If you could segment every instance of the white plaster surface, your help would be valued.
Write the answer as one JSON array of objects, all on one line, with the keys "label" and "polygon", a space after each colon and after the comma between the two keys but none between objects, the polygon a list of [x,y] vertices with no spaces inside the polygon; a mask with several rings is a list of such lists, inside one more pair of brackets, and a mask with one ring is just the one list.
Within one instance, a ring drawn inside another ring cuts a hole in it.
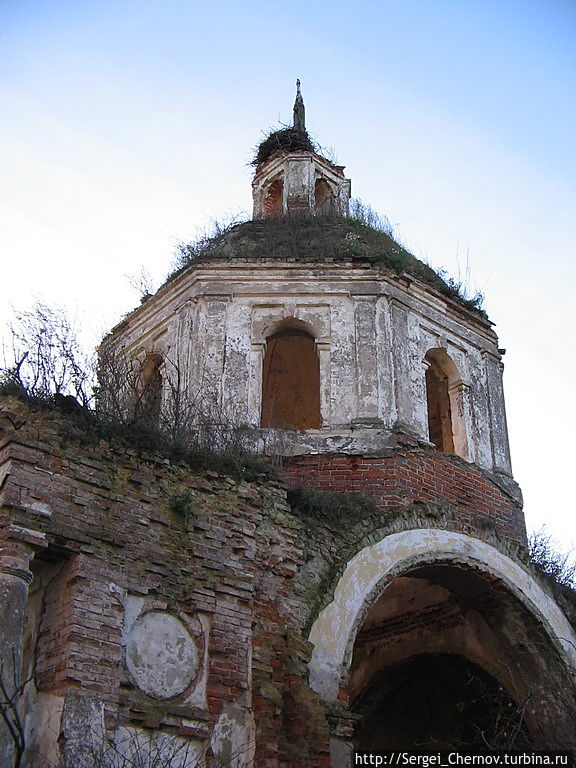
[{"label": "white plaster surface", "polygon": [[128,634],[126,648],[126,665],[130,674],[137,686],[149,696],[159,699],[168,699],[183,693],[192,682],[198,667],[198,653],[194,640],[185,625],[176,617],[161,611],[151,611],[139,617],[133,624]]},{"label": "white plaster surface", "polygon": [[392,534],[379,542],[362,550],[350,560],[336,588],[333,601],[320,613],[311,630],[309,638],[314,645],[309,671],[311,687],[326,701],[336,700],[342,674],[349,664],[355,636],[365,605],[373,600],[375,591],[387,575],[397,575],[407,568],[423,562],[443,561],[472,565],[500,579],[542,623],[550,636],[561,649],[566,663],[576,672],[576,635],[561,609],[522,566],[488,544],[465,534],[435,529],[415,529]]},{"label": "white plaster surface", "polygon": [[224,765],[228,768],[250,768],[253,764],[255,748],[255,723],[253,714],[247,706],[248,697],[244,696],[236,703],[225,705],[221,714],[213,730],[211,738],[211,747],[217,765]]},{"label": "white plaster surface", "polygon": [[[376,417],[388,434],[398,423],[425,441],[429,440],[423,360],[428,349],[442,347],[458,369],[454,379],[466,385],[466,402],[454,412],[462,412],[462,435],[467,445],[460,453],[488,470],[511,474],[497,338],[487,323],[476,320],[417,280],[404,281],[376,268],[333,262],[304,263],[269,260],[264,251],[261,258],[248,261],[222,260],[194,265],[135,311],[113,333],[108,343],[121,345],[128,356],[138,359],[153,351],[169,362],[165,369],[165,397],[173,382],[168,381],[177,364],[190,401],[212,403],[234,424],[259,428],[263,357],[269,336],[288,323],[307,331],[315,338],[320,364],[321,409],[323,424],[312,452],[372,452],[382,447],[358,433],[348,434],[356,419]],[[304,452],[310,452],[309,431],[296,436],[291,442],[301,444]],[[187,307],[186,334],[174,321],[183,305]],[[339,431],[348,447],[330,436]],[[288,450],[290,454],[302,452],[295,445]]]},{"label": "white plaster surface", "polygon": [[31,682],[28,687],[33,687],[33,692],[27,691],[27,709],[25,721],[25,739],[26,749],[23,762],[24,768],[36,768],[39,762],[39,757],[50,765],[57,765],[59,758],[58,740],[64,704],[64,697],[44,692],[38,692]]}]

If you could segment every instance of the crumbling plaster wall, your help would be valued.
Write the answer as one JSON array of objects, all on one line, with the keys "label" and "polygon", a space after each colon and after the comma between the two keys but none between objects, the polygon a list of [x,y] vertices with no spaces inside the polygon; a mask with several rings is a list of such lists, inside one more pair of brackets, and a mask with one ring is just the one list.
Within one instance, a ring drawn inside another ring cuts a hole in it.
[{"label": "crumbling plaster wall", "polygon": [[105,343],[120,343],[132,357],[158,351],[181,369],[189,396],[216,402],[229,413],[231,420],[256,427],[260,424],[262,367],[267,337],[291,323],[314,336],[320,365],[321,429],[292,435],[284,451],[291,454],[341,452],[361,454],[381,450],[392,431],[404,431],[428,442],[428,427],[425,384],[426,352],[441,348],[452,360],[458,373],[451,385],[452,414],[460,420],[461,455],[487,469],[510,476],[511,470],[502,382],[502,365],[496,337],[490,323],[417,281],[390,276],[385,270],[356,264],[284,262],[280,264],[263,259],[256,262],[212,261],[193,267],[166,286],[114,330]]}]

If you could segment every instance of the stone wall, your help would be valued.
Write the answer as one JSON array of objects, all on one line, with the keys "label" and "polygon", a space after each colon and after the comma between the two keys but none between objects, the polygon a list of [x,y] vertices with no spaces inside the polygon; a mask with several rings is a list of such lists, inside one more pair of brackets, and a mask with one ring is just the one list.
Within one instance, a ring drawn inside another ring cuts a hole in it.
[{"label": "stone wall", "polygon": [[[58,735],[64,735],[68,749],[89,751],[93,734],[118,732],[118,728],[158,728],[176,738],[188,737],[197,754],[213,754],[214,765],[247,765],[258,742],[255,766],[282,765],[285,702],[299,694],[310,651],[301,633],[307,611],[289,586],[303,559],[297,543],[297,520],[290,513],[284,488],[277,482],[243,482],[212,472],[194,474],[187,466],[141,452],[123,442],[93,439],[72,423],[49,411],[24,408],[15,400],[2,413],[1,471],[3,480],[0,497],[3,519],[2,564],[13,571],[18,559],[24,569],[32,553],[32,543],[22,555],[12,535],[40,540],[31,568],[40,593],[29,600],[23,641],[34,689],[25,693],[34,711],[29,713],[30,753],[28,765],[33,765],[41,745],[54,751],[39,732],[40,722],[59,711]],[[303,751],[321,755],[328,748],[319,735]],[[318,709],[321,735],[326,728],[316,696],[307,690],[311,710]],[[22,615],[16,615],[12,624],[22,626]],[[12,644],[21,648],[15,632]]]},{"label": "stone wall", "polygon": [[[308,686],[308,668],[313,650],[308,630],[333,598],[345,566],[360,550],[402,528],[438,527],[463,531],[496,544],[506,536],[522,543],[524,535],[518,504],[486,474],[463,461],[428,450],[402,451],[388,458],[301,457],[285,468],[286,477],[333,490],[360,490],[373,496],[380,507],[344,523],[331,518],[311,520],[288,504],[284,483],[270,479],[242,480],[210,471],[194,472],[187,466],[118,439],[103,439],[74,420],[47,409],[9,399],[0,413],[1,582],[10,629],[3,638],[5,658],[23,659],[28,750],[24,766],[37,766],[41,755],[57,756],[60,748],[79,766],[92,768],[91,757],[108,736],[124,753],[143,743],[173,755],[174,768],[202,765],[267,768],[330,765],[329,742],[349,740],[351,729],[345,690],[339,704],[325,702]],[[10,747],[3,733],[4,761],[8,766]]]}]

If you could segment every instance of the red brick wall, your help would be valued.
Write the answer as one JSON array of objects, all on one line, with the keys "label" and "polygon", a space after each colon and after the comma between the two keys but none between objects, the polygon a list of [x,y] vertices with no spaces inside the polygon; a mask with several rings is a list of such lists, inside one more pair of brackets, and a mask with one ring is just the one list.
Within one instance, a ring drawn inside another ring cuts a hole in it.
[{"label": "red brick wall", "polygon": [[[298,540],[299,523],[286,504],[286,491],[279,482],[242,482],[214,472],[196,473],[181,463],[171,463],[161,456],[142,454],[125,443],[90,439],[57,414],[41,410],[31,411],[16,401],[9,419],[0,414],[0,527],[11,523],[46,534],[47,548],[40,554],[55,563],[56,576],[46,588],[36,653],[36,679],[39,689],[64,696],[79,694],[104,701],[107,727],[135,724],[206,738],[226,705],[252,701],[257,733],[256,768],[297,768],[288,750],[287,727],[294,729],[298,713],[292,699],[307,701],[306,734],[318,733],[302,747],[302,765],[327,766],[328,735],[322,708],[306,684],[307,642],[299,650],[299,672],[288,676],[286,668],[294,659],[287,633],[302,637],[307,608],[293,590],[293,580],[304,560]],[[122,630],[124,623],[123,594],[137,595],[174,614],[205,615],[210,625],[205,641],[209,651],[205,707],[150,699],[131,682],[123,664]],[[187,515],[175,510],[171,501],[185,492],[193,500]],[[201,724],[192,735],[186,723],[191,720]],[[10,557],[10,541],[3,551]]]},{"label": "red brick wall", "polygon": [[491,527],[504,536],[523,544],[527,539],[521,507],[478,467],[448,454],[430,451],[401,452],[394,456],[374,458],[341,454],[313,456],[300,456],[287,460],[281,473],[289,485],[298,485],[319,490],[358,493],[368,496],[384,509],[395,509],[420,504],[444,505],[454,510],[456,519],[471,530],[484,530]]}]

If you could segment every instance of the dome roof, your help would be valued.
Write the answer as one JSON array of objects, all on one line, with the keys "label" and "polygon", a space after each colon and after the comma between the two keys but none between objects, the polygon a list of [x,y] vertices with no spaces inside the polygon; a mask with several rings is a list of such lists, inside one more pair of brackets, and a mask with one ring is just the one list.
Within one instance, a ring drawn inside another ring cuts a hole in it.
[{"label": "dome roof", "polygon": [[346,217],[338,218],[306,216],[280,216],[252,220],[233,225],[226,231],[200,243],[180,246],[179,267],[169,280],[195,264],[214,259],[271,259],[304,261],[320,263],[328,261],[366,262],[385,268],[398,275],[404,273],[431,285],[447,297],[456,299],[467,308],[486,316],[480,307],[482,297],[467,298],[459,284],[439,273],[413,255],[393,239],[389,233],[367,225],[356,219]]}]

